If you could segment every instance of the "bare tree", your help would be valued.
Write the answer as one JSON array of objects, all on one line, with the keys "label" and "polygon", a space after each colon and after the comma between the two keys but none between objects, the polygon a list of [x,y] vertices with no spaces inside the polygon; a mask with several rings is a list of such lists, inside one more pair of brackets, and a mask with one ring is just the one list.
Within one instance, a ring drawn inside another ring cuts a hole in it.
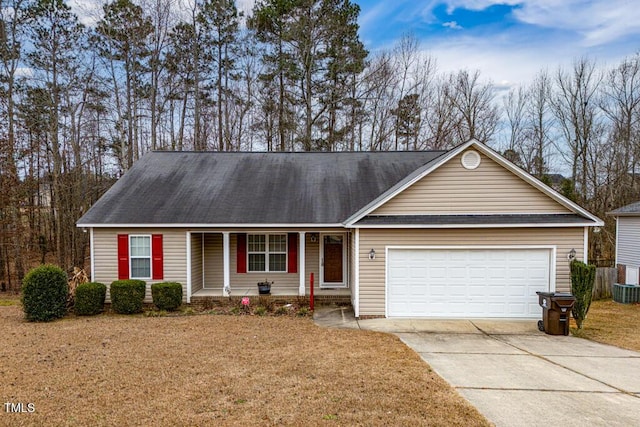
[{"label": "bare tree", "polygon": [[538,74],[529,88],[527,113],[529,133],[528,143],[529,147],[527,151],[530,155],[528,156],[530,163],[530,172],[541,180],[548,171],[548,149],[551,144],[552,138],[552,127],[553,119],[551,113],[551,82],[547,73],[543,71]]},{"label": "bare tree", "polygon": [[481,83],[479,71],[470,72],[465,69],[449,75],[449,91],[450,100],[460,118],[457,130],[457,142],[463,142],[473,138],[484,143],[489,141],[496,132],[499,116],[497,107],[494,103],[493,86],[489,83]]},{"label": "bare tree", "polygon": [[[507,95],[503,100],[503,108],[506,116],[506,120],[508,128],[507,141],[507,152],[511,152],[511,161],[521,166],[525,166],[522,161],[522,158],[528,158],[528,156],[524,156],[527,137],[527,119],[526,115],[527,99],[527,95],[524,88],[520,86],[514,89],[511,89]],[[527,163],[526,170],[532,171]]]},{"label": "bare tree", "polygon": [[566,150],[559,147],[565,158],[571,166],[572,178],[577,196],[580,202],[585,203],[589,198],[588,176],[589,160],[588,155],[590,147],[597,142],[597,138],[600,137],[598,112],[599,106],[598,93],[602,77],[597,70],[594,62],[585,57],[575,61],[571,70],[559,69],[556,75],[556,93],[552,100],[553,108]]}]

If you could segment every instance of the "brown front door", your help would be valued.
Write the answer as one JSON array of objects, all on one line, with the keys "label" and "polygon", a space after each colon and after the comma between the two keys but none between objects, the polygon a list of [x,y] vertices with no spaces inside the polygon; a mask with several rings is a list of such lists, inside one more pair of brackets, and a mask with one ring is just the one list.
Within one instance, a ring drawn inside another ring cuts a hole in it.
[{"label": "brown front door", "polygon": [[328,285],[333,284],[344,284],[343,271],[343,235],[325,235],[323,238],[323,248],[324,269],[323,282]]}]

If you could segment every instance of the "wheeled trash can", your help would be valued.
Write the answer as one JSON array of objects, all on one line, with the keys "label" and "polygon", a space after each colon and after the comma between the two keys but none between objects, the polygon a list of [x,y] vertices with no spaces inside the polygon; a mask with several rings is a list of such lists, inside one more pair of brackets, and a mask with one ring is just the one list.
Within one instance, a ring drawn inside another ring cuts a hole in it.
[{"label": "wheeled trash can", "polygon": [[569,322],[571,309],[575,303],[576,299],[571,293],[566,293],[536,292],[539,297],[539,303],[543,310],[543,319],[538,322],[538,329],[552,335],[569,335]]}]

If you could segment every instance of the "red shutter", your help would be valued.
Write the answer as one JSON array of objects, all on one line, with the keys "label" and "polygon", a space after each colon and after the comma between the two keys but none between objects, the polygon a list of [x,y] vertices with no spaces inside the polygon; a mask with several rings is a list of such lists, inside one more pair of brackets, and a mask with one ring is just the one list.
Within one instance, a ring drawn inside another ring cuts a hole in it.
[{"label": "red shutter", "polygon": [[163,280],[163,235],[159,234],[152,234],[152,280]]},{"label": "red shutter", "polygon": [[298,273],[297,264],[298,237],[298,233],[288,233],[288,273]]},{"label": "red shutter", "polygon": [[236,262],[237,266],[237,273],[247,273],[247,239],[246,234],[242,233],[237,234],[237,258]]},{"label": "red shutter", "polygon": [[120,234],[117,236],[118,246],[118,280],[124,280],[129,279],[129,239],[127,234]]}]

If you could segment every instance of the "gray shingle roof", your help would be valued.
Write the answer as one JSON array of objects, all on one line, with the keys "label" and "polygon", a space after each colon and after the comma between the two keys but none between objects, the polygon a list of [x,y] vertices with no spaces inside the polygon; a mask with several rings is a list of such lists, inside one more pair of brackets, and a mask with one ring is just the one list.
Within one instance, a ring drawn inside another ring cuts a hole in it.
[{"label": "gray shingle roof", "polygon": [[607,213],[608,215],[619,216],[640,216],[640,200],[639,202],[632,203],[619,208]]},{"label": "gray shingle roof", "polygon": [[551,224],[581,224],[593,221],[576,214],[483,214],[481,215],[371,215],[367,216],[356,223],[358,225],[470,225],[492,225]]},{"label": "gray shingle roof", "polygon": [[261,153],[198,152],[153,152],[145,155],[110,189],[102,196],[78,222],[78,226],[97,224],[337,224],[344,220],[415,170],[442,155],[445,151],[424,151],[420,152]]}]

